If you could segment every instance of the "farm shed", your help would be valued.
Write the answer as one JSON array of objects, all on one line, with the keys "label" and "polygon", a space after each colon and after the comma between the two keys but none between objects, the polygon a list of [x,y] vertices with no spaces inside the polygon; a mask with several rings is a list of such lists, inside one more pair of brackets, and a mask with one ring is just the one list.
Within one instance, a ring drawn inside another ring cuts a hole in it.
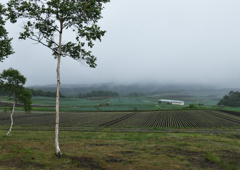
[{"label": "farm shed", "polygon": [[172,100],[164,99],[160,99],[158,102],[160,103],[165,102],[170,104],[179,105],[184,105],[184,101]]}]

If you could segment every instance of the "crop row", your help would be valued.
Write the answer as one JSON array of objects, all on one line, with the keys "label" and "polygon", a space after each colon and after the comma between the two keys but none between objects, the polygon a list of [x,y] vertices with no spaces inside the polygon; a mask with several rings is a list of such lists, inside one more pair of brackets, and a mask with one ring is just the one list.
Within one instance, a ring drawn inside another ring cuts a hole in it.
[{"label": "crop row", "polygon": [[229,111],[225,110],[221,110],[220,112],[227,113],[225,114],[237,116],[240,117],[240,112]]},{"label": "crop row", "polygon": [[[126,112],[115,113],[107,112],[82,112],[78,113],[74,112],[60,112],[60,126],[63,125],[67,125],[88,126],[96,126],[124,116],[130,113]],[[53,112],[44,112],[40,113],[38,112],[30,114],[26,114],[22,112],[17,112],[13,114],[14,125],[54,125],[55,123],[55,113]],[[0,113],[0,125],[10,125],[10,113],[6,114]]]},{"label": "crop row", "polygon": [[[187,127],[200,128],[209,128],[232,127],[240,127],[240,117],[230,114],[219,111],[207,110],[193,110],[195,111],[187,110],[180,110],[176,111],[171,111],[139,112],[74,112],[60,112],[60,125],[84,126],[123,127],[178,127],[183,128]],[[26,114],[22,112],[16,112],[13,117],[14,121],[14,125],[54,125],[55,121],[55,112],[35,112],[31,114]],[[6,114],[0,113],[0,125],[10,125],[10,113]]]},{"label": "crop row", "polygon": [[237,118],[239,117],[234,117],[231,115],[229,116],[217,111],[205,111],[197,110],[195,111],[169,111],[153,112],[145,113],[147,112],[141,113],[141,112],[122,121],[111,125],[111,126],[118,127],[183,127],[204,128],[209,128],[230,127],[239,127],[240,125],[240,119]]}]

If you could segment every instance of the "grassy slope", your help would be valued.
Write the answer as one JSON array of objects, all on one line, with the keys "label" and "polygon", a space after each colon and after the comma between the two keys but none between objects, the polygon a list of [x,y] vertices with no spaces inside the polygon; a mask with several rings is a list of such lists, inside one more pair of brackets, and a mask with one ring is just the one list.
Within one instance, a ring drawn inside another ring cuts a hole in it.
[{"label": "grassy slope", "polygon": [[54,131],[18,131],[13,129],[9,137],[2,137],[7,132],[4,130],[0,130],[0,169],[77,169],[89,169],[124,170],[137,169],[141,170],[146,169],[169,169],[221,169],[234,170],[240,168],[240,143],[239,139],[230,138],[225,136],[218,136],[210,134],[182,133],[150,133],[128,132],[99,132],[60,131],[60,146],[64,156],[60,160],[54,156]]}]

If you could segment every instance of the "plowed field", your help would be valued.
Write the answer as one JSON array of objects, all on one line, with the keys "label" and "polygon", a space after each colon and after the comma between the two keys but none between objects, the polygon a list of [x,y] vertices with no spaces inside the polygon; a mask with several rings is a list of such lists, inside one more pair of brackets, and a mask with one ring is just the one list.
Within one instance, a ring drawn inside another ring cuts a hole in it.
[{"label": "plowed field", "polygon": [[[115,127],[168,127],[191,128],[211,128],[234,127],[240,127],[240,113],[234,112],[229,113],[215,110],[178,110],[174,111],[166,111],[144,112],[82,112],[78,113],[68,112],[60,112],[60,125],[83,126]],[[26,114],[22,112],[16,112],[13,117],[14,121],[14,125],[54,125],[55,121],[55,113],[51,112],[48,113],[44,112],[38,112],[30,114]],[[0,113],[0,125],[10,125],[10,119],[9,114]]]}]

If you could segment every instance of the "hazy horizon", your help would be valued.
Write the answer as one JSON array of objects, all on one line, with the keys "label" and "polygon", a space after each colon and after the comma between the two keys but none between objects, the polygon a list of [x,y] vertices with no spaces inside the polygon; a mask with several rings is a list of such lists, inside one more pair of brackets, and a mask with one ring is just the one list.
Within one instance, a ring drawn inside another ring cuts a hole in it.
[{"label": "hazy horizon", "polygon": [[[107,30],[106,35],[102,38],[102,42],[94,42],[95,46],[91,50],[93,54],[97,57],[97,66],[94,70],[70,58],[62,58],[60,69],[61,84],[100,84],[104,83],[125,84],[191,84],[207,86],[211,86],[219,88],[238,88],[240,83],[238,76],[240,72],[239,62],[240,64],[240,22],[237,22],[240,15],[240,1],[234,0],[230,1],[220,0],[214,0],[210,1],[206,0],[187,0],[183,1],[173,0],[154,0],[149,3],[142,0],[120,1],[112,0],[110,3],[106,4],[102,14],[103,18],[98,23],[102,30]],[[27,79],[26,86],[56,84],[56,68],[57,62],[51,54],[49,49],[41,45],[35,45],[33,41],[29,40],[18,40],[19,33],[22,29],[23,20],[19,20],[15,25],[7,22],[6,27],[9,33],[9,36],[14,38],[12,43],[15,53],[1,63],[0,64],[0,73],[4,69],[11,67],[20,71]],[[69,31],[64,31],[63,36],[63,43],[74,39],[74,35]],[[3,0],[3,4],[9,0]]]},{"label": "hazy horizon", "polygon": [[[88,87],[92,87],[107,86],[111,87],[118,86],[126,87],[130,86],[147,87],[151,86],[153,87],[157,87],[161,88],[162,87],[173,87],[181,89],[181,88],[200,89],[240,89],[240,88],[236,87],[222,87],[206,85],[198,84],[168,84],[150,83],[152,84],[146,83],[141,84],[137,83],[126,84],[112,83],[93,83],[91,84],[61,84],[62,89],[63,88]],[[56,87],[56,84],[47,84],[43,85],[30,85],[25,87],[29,87],[27,88],[35,87]]]}]

